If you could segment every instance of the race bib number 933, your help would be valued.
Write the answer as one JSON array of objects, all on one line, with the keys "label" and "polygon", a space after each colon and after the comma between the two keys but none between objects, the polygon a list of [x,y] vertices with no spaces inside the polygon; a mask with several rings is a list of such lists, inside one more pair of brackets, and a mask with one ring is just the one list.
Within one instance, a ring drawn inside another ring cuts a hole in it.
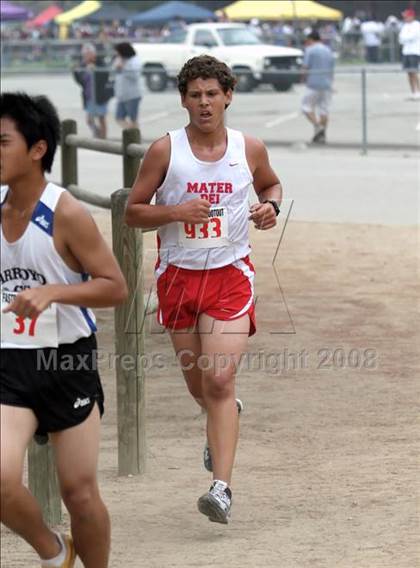
[{"label": "race bib number 933", "polygon": [[228,217],[226,207],[215,207],[210,209],[208,222],[195,224],[187,223],[178,223],[178,229],[179,245],[188,248],[215,248],[229,245],[228,234]]}]

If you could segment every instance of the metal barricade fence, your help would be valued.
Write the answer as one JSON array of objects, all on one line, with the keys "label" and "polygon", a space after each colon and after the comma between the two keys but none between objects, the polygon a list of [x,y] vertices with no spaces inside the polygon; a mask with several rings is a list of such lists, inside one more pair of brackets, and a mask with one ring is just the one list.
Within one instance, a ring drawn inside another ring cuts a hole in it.
[{"label": "metal barricade fence", "polygon": [[[406,70],[392,66],[387,67],[373,65],[353,68],[337,68],[334,72],[334,80],[332,86],[332,101],[329,117],[330,129],[333,133],[329,141],[331,146],[337,148],[360,149],[362,154],[367,154],[369,148],[414,151],[418,149],[418,134],[420,127],[417,105],[409,90]],[[301,103],[305,90],[304,83],[296,83],[290,92],[286,92],[275,98],[267,88],[256,91],[260,96],[261,103],[247,114],[247,133],[260,137],[268,146],[273,145],[289,146],[302,143],[308,136],[308,123],[304,120],[295,121],[301,115]],[[235,115],[238,103],[236,98],[236,102],[229,114],[229,126],[243,130],[243,111]],[[276,70],[277,75],[296,75],[296,71]],[[251,92],[244,95],[250,98]],[[252,97],[250,104],[256,101]],[[287,126],[293,124],[293,129]]]},{"label": "metal barricade fence", "polygon": [[[328,142],[331,146],[339,148],[360,149],[365,155],[369,148],[415,150],[418,144],[417,115],[415,106],[403,102],[409,95],[407,72],[398,65],[374,65],[348,66],[338,65],[334,74],[334,79]],[[303,85],[296,82],[290,91],[277,93],[268,85],[260,86],[254,93],[259,96],[246,111],[240,110],[248,101],[248,93],[236,93],[234,103],[228,111],[229,126],[243,130],[264,140],[267,145],[281,145],[300,144],[308,140],[308,123],[300,117],[301,98],[303,94]],[[148,112],[149,100],[154,111],[159,110],[159,93],[149,96],[145,88],[142,104],[142,118]],[[170,99],[162,99],[162,105],[170,109],[168,115],[173,115],[178,105],[178,94],[176,104],[172,105]],[[275,74],[296,77],[298,70],[279,69],[271,71]],[[149,141],[161,135],[162,129],[153,132],[153,123],[148,120]],[[9,79],[16,85],[16,79],[5,74],[2,83],[3,89]],[[60,77],[59,81],[73,81],[69,73],[66,79]],[[242,68],[241,74],[248,73]],[[67,103],[67,107],[73,103]]]}]

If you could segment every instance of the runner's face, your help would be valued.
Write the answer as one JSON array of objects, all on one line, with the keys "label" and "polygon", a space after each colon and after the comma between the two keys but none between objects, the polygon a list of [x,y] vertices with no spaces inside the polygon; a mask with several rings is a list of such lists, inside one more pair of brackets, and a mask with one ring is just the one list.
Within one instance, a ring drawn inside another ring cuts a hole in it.
[{"label": "runner's face", "polygon": [[27,168],[28,156],[28,150],[25,139],[16,129],[15,122],[11,119],[3,116],[0,121],[0,142],[1,146],[0,169],[0,180],[2,184],[8,184],[21,174],[23,169]]},{"label": "runner's face", "polygon": [[40,148],[46,144],[42,141],[35,143],[29,151],[25,139],[17,129],[14,121],[11,118],[5,117],[0,118],[0,143],[1,147],[0,160],[0,183],[7,185],[20,178],[31,173],[34,163],[34,159],[39,163],[39,161],[45,151]]},{"label": "runner's face", "polygon": [[213,132],[223,121],[225,106],[231,102],[232,98],[232,91],[230,90],[226,93],[224,93],[217,79],[206,79],[198,78],[189,82],[185,96],[182,97],[182,105],[189,113],[190,122],[200,130],[204,132]]}]

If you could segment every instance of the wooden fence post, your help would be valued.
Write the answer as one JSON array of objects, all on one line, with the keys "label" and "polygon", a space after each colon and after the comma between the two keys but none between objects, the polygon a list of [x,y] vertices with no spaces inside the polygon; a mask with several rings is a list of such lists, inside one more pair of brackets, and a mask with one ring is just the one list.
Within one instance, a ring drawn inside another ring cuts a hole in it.
[{"label": "wooden fence post", "polygon": [[124,129],[122,133],[123,155],[123,188],[129,188],[132,186],[135,179],[140,161],[139,157],[132,156],[128,154],[127,149],[128,145],[132,143],[139,144],[141,140],[140,137],[140,132],[138,128],[132,128],[128,129]]},{"label": "wooden fence post", "polygon": [[115,191],[111,196],[113,248],[127,282],[129,291],[129,300],[115,309],[115,333],[117,389],[118,445],[118,467],[119,475],[139,474],[145,472],[146,454],[145,417],[145,396],[144,373],[140,359],[144,353],[144,308],[142,267],[143,239],[141,230],[129,228],[124,222],[124,213],[129,190]]},{"label": "wooden fence post", "polygon": [[78,185],[77,147],[68,145],[65,143],[67,134],[77,134],[77,124],[75,120],[69,119],[61,122],[61,160],[62,182],[63,187],[67,188],[71,184]]},{"label": "wooden fence post", "polygon": [[61,500],[53,453],[53,449],[50,443],[43,445],[39,445],[33,440],[28,448],[28,475],[29,489],[35,497],[40,505],[45,523],[52,526],[61,523]]}]

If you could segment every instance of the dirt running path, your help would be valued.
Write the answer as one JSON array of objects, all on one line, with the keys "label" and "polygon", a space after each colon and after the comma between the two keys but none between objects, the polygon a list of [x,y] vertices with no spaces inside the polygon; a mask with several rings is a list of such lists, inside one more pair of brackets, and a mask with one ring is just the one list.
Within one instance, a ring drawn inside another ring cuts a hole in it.
[{"label": "dirt running path", "polygon": [[[235,568],[410,568],[418,565],[418,431],[419,370],[418,359],[418,297],[415,229],[294,222],[289,226],[276,263],[288,310],[283,302],[270,264],[278,239],[272,232],[253,234],[254,260],[257,268],[258,334],[249,342],[252,355],[240,371],[238,393],[247,405],[241,419],[241,436],[233,484],[234,502],[232,521],[227,527],[210,523],[196,511],[196,499],[207,489],[209,478],[202,468],[201,456],[204,439],[204,420],[187,393],[172,356],[168,338],[160,333],[148,333],[147,351],[163,356],[167,370],[150,369],[147,379],[147,474],[136,478],[117,478],[115,384],[111,372],[102,371],[107,400],[100,465],[100,482],[113,522],[112,568],[220,567]],[[2,527],[2,568],[31,568],[39,565],[28,546]],[[100,346],[113,351],[112,311],[98,311]],[[96,217],[109,236],[108,215],[99,212]],[[148,235],[146,248],[152,248],[153,236]]]}]

